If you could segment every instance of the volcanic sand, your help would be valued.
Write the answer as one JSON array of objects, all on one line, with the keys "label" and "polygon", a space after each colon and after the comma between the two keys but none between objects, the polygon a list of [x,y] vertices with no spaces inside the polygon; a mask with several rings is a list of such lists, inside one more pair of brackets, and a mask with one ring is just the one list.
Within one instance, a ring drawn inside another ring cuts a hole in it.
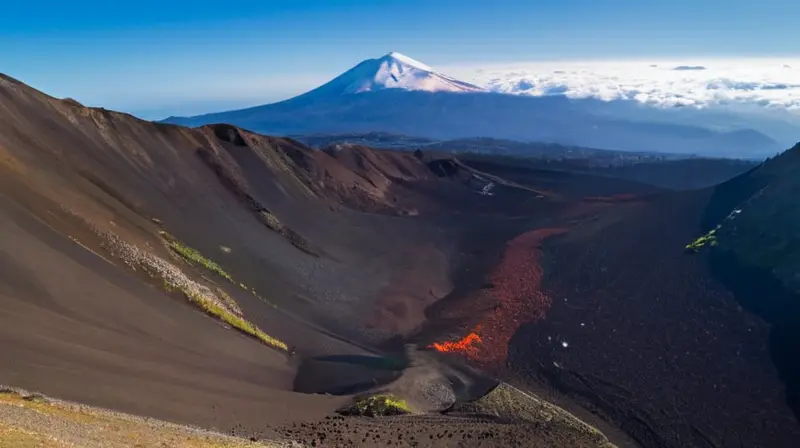
[{"label": "volcanic sand", "polygon": [[[449,160],[456,173],[442,176],[416,155],[353,148],[330,152],[313,151],[288,139],[273,139],[226,126],[189,129],[145,122],[129,116],[49,97],[7,77],[0,77],[0,235],[0,344],[0,381],[63,399],[253,437],[276,438],[284,425],[323,421],[352,397],[294,392],[310,387],[295,374],[310,359],[327,355],[362,356],[417,330],[427,319],[423,311],[454,288],[453,273],[467,268],[493,247],[470,242],[499,218],[505,222],[490,240],[502,243],[524,225],[517,216],[550,206],[531,189],[510,183],[498,186],[503,201],[479,195],[484,175]],[[239,304],[245,317],[271,336],[289,343],[292,353],[277,351],[201,312],[180,295],[165,291],[162,283],[109,251],[107,234],[167,261],[200,283],[221,288]],[[319,392],[340,388],[356,391],[380,374],[370,370],[312,362],[310,378],[323,378]],[[232,281],[186,263],[167,248],[160,231],[220,264]],[[499,428],[497,422],[472,420],[473,431],[495,430],[521,441],[543,428],[524,424]],[[401,425],[407,435],[426,430],[432,434],[452,418],[415,418]],[[409,370],[388,387],[409,387],[408,393],[423,396],[428,383]],[[579,440],[581,434],[550,424],[551,440]],[[480,372],[460,376],[483,381]],[[464,214],[486,216],[472,223]],[[434,389],[447,378],[437,373]],[[368,423],[383,428],[381,420]]]},{"label": "volcanic sand", "polygon": [[[430,364],[379,371],[324,356],[400,355],[405,342],[444,343],[475,333],[473,359],[501,378],[537,391],[550,386],[564,394],[553,397],[625,446],[631,442],[585,411],[589,409],[625,430],[644,446],[788,445],[797,438],[797,425],[783,402],[781,382],[768,357],[766,324],[738,308],[735,300],[709,273],[702,257],[686,257],[680,250],[696,236],[707,199],[703,192],[651,196],[657,189],[614,179],[482,165],[477,170],[454,159],[349,146],[316,152],[290,139],[271,138],[223,125],[192,129],[149,123],[124,115],[55,99],[0,75],[0,304],[0,382],[79,402],[224,431],[271,438],[283,434],[310,442],[387,445],[377,434],[398,434],[406,444],[414,434],[420,446],[440,446],[444,438],[469,445],[527,442],[579,447],[596,441],[565,426],[439,415],[370,420],[329,418],[356,393],[395,387],[423,404],[444,403],[455,378],[478,383],[488,379],[447,354],[429,353]],[[291,346],[292,354],[276,351],[206,315],[105,251],[97,228],[168,260],[197,280],[222,287],[255,325]],[[158,233],[163,230],[221,265],[235,281],[230,283],[173,256]],[[497,184],[491,195],[478,194],[489,181]],[[350,392],[342,396],[323,394],[334,390]]]},{"label": "volcanic sand", "polygon": [[[543,264],[505,263],[516,257],[510,249],[486,271],[489,283],[476,291],[453,296],[436,305],[436,316],[451,323],[445,334],[421,332],[420,341],[433,341],[432,348],[463,355],[507,380],[533,390],[558,403],[576,401],[629,434],[638,445],[659,447],[698,446],[794,446],[800,438],[800,428],[785,399],[785,388],[771,353],[773,342],[769,324],[740,306],[740,301],[712,271],[706,254],[687,254],[683,247],[699,235],[712,190],[641,196],[608,192],[605,197],[587,196],[562,212],[564,230],[542,242],[540,255],[529,258]],[[508,306],[494,294],[516,284],[534,291],[515,301],[514,294],[505,294]],[[504,325],[518,328],[509,344],[507,360],[491,355],[502,351]],[[512,317],[528,306],[531,311],[522,320]],[[534,227],[551,234],[550,225],[543,221]],[[524,175],[515,170],[515,182],[525,182]],[[577,408],[571,407],[576,414],[593,421]],[[492,323],[504,315],[502,326]],[[524,251],[526,258],[536,252]]]}]

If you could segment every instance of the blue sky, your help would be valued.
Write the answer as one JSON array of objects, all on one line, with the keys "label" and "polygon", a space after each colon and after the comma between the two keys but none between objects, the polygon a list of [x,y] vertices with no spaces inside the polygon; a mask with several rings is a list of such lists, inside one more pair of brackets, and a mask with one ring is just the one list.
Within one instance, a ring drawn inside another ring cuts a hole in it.
[{"label": "blue sky", "polygon": [[546,1],[410,0],[294,0],[226,1],[142,0],[134,1],[5,1],[0,16],[0,70],[56,96],[70,96],[88,104],[124,110],[150,118],[251,105],[282,99],[311,88],[366,58],[399,51],[434,66],[497,64],[547,60],[618,60],[664,58],[720,58],[797,55],[799,4],[796,0],[725,1],[717,0],[550,0]]}]

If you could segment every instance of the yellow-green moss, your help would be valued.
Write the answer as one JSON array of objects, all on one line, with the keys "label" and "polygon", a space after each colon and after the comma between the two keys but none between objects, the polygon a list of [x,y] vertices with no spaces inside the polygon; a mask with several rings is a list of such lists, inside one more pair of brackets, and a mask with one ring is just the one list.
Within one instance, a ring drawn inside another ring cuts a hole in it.
[{"label": "yellow-green moss", "polygon": [[[197,306],[209,315],[220,319],[234,328],[258,339],[267,345],[288,352],[288,346],[283,342],[265,333],[255,325],[243,318],[241,310],[237,302],[221,288],[209,292],[216,300],[206,296],[191,288],[164,279],[164,288],[168,291],[174,291],[177,287],[191,303]],[[169,247],[189,263],[195,265],[200,265],[222,277],[234,284],[237,283],[221,267],[211,260],[206,258],[196,250],[185,245],[163,230],[160,234],[165,240]],[[239,282],[239,286],[246,290],[247,286]]]},{"label": "yellow-green moss", "polygon": [[699,250],[707,245],[713,247],[717,245],[717,240],[716,233],[720,226],[718,226],[714,229],[713,229],[704,235],[698,238],[685,246],[685,249],[692,252],[699,252]]},{"label": "yellow-green moss", "polygon": [[242,311],[237,302],[225,291],[221,288],[215,288],[215,294],[227,309],[231,311],[235,314],[240,316],[242,315]]},{"label": "yellow-green moss", "polygon": [[340,410],[340,413],[347,415],[365,416],[374,417],[411,414],[411,410],[407,402],[400,398],[390,394],[380,394],[359,399],[352,405]]},{"label": "yellow-green moss", "polygon": [[215,262],[205,257],[197,250],[184,244],[167,233],[168,232],[159,232],[167,242],[168,246],[188,263],[194,265],[199,265],[227,280],[233,283],[233,280],[231,276]]},{"label": "yellow-green moss", "polygon": [[193,294],[184,290],[184,293],[191,302],[213,317],[217,317],[233,327],[260,340],[270,346],[284,351],[288,351],[288,347],[284,342],[266,334],[255,325],[239,316],[235,315],[221,307],[212,301],[198,294]]}]

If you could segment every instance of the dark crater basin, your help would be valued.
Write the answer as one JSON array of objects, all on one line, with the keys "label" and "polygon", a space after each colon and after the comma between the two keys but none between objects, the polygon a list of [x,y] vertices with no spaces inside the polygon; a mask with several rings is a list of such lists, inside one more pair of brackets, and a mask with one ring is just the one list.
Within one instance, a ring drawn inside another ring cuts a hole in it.
[{"label": "dark crater basin", "polygon": [[303,393],[316,394],[349,395],[361,393],[371,389],[389,384],[400,377],[409,364],[407,359],[397,356],[332,355],[304,358],[298,366],[294,384],[294,390]]}]

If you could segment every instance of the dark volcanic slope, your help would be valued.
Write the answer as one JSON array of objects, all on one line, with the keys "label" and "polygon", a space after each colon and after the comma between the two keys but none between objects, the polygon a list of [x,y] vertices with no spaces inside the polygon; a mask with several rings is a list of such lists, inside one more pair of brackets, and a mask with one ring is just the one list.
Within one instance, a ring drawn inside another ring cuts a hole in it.
[{"label": "dark volcanic slope", "polygon": [[336,400],[320,396],[297,396],[291,392],[293,374],[282,355],[244,336],[233,333],[199,312],[187,312],[187,305],[172,300],[58,233],[5,196],[0,196],[0,299],[0,338],[3,348],[0,352],[0,383],[21,385],[65,398],[157,417],[227,430],[237,425],[261,429],[263,420],[282,421],[293,415],[311,419],[320,418],[338,405]]},{"label": "dark volcanic slope", "polygon": [[714,271],[737,296],[742,306],[771,323],[770,350],[781,376],[787,384],[787,402],[800,419],[800,361],[797,356],[800,351],[800,278],[800,216],[796,203],[800,188],[796,173],[800,165],[800,144],[794,148],[740,177],[721,185],[715,189],[710,206],[704,216],[704,225],[708,230],[717,226],[717,245],[711,256]]},{"label": "dark volcanic slope", "polygon": [[[191,129],[142,121],[130,116],[50,97],[8,77],[0,76],[0,313],[0,382],[81,402],[213,428],[277,435],[276,427],[291,422],[321,420],[351,398],[303,394],[296,391],[355,393],[402,376],[393,386],[424,403],[428,376],[389,369],[366,368],[343,361],[373,352],[383,343],[391,348],[426,322],[425,309],[454,290],[454,280],[476,265],[484,264],[504,241],[529,225],[529,220],[566,206],[558,197],[538,193],[536,184],[520,185],[471,169],[452,159],[438,159],[353,147],[314,151],[290,139],[269,138],[224,125]],[[163,264],[141,264],[141,254],[158,257],[219,297],[229,296],[241,307],[244,317],[291,348],[292,356],[266,346],[199,311],[186,301],[193,296],[160,278]],[[178,256],[187,245],[217,264],[195,259],[194,266]],[[431,431],[441,422],[422,419],[408,423],[407,435],[421,428]],[[556,440],[563,431],[572,441],[581,434],[550,423],[546,429]],[[542,430],[524,424],[526,429],[506,429],[502,433],[514,439]],[[495,381],[470,370],[459,383]],[[480,435],[494,423],[472,420],[472,428]]]},{"label": "dark volcanic slope", "polygon": [[783,382],[771,358],[769,324],[743,308],[722,280],[715,278],[707,253],[686,254],[683,246],[698,236],[709,193],[664,196],[647,203],[630,205],[624,219],[602,219],[582,225],[549,243],[544,288],[554,301],[545,320],[523,327],[512,344],[510,364],[527,376],[540,376],[613,420],[645,446],[664,447],[695,446],[712,447],[745,446],[791,447],[800,439],[800,426],[785,401]]},{"label": "dark volcanic slope", "polygon": [[[438,207],[438,202],[474,194],[474,187],[435,176],[426,165],[410,154],[370,154],[358,149],[334,154],[310,150],[294,141],[259,136],[221,125],[194,130],[140,121],[119,113],[84,108],[45,96],[11,80],[4,80],[0,141],[7,178],[21,184],[9,189],[23,205],[29,202],[22,197],[28,189],[78,214],[106,230],[112,230],[138,243],[151,242],[156,227],[150,218],[157,218],[163,228],[229,269],[237,280],[253,288],[280,308],[304,315],[306,319],[347,323],[342,328],[352,331],[374,317],[373,298],[392,294],[407,302],[409,319],[414,319],[432,297],[446,293],[448,285],[449,256],[459,235],[445,234],[437,223],[350,211],[340,204],[398,215],[416,214]],[[427,190],[437,193],[438,197],[423,199]],[[253,304],[253,315],[261,316],[259,304]],[[397,187],[402,181],[413,185],[408,188]],[[34,211],[39,214],[52,213],[52,209]]]},{"label": "dark volcanic slope", "polygon": [[[787,166],[798,153],[795,149],[765,166],[711,190],[642,196],[619,195],[588,198],[559,213],[559,219],[539,221],[537,227],[510,241],[499,263],[495,263],[482,288],[437,304],[431,315],[453,320],[451,338],[436,345],[440,350],[458,352],[502,377],[534,388],[541,380],[619,426],[644,447],[796,446],[800,436],[796,413],[798,325],[797,296],[790,293],[790,276],[783,276],[784,287],[763,271],[770,268],[777,279],[792,270],[797,240],[792,190],[794,169]],[[685,246],[722,221],[717,246],[688,254]],[[580,182],[567,182],[568,176],[550,178],[552,186],[567,181],[565,192],[572,196],[582,191]],[[504,175],[524,184],[525,170],[514,170]],[[427,341],[438,333],[434,327],[420,336]],[[737,209],[743,210],[733,220],[724,218]],[[501,347],[512,332],[507,351]]]},{"label": "dark volcanic slope", "polygon": [[[532,390],[554,385],[558,401],[603,429],[609,427],[586,409],[621,427],[644,447],[797,446],[800,430],[785,396],[797,408],[796,318],[792,271],[796,241],[790,172],[797,150],[713,190],[675,193],[620,179],[517,168],[489,162],[471,166],[449,156],[383,151],[348,144],[315,151],[293,140],[267,137],[222,124],[192,129],[141,121],[126,115],[52,98],[0,75],[0,374],[0,381],[78,401],[204,426],[320,441],[320,433],[342,446],[384,446],[377,429],[392,431],[405,445],[440,446],[438,436],[471,446],[519,445],[533,438],[545,445],[588,446],[599,441],[573,426],[543,422],[498,426],[507,421],[437,413],[457,400],[476,398],[497,382],[468,367],[472,365]],[[227,292],[253,324],[290,345],[292,356],[268,347],[195,310],[172,286],[135,262],[137,252],[165,259],[200,284]],[[299,392],[357,393],[385,385],[434,415],[404,420],[321,420],[352,397],[304,394]],[[688,255],[683,246],[720,223],[718,247]],[[216,262],[191,264],[177,256],[176,239]],[[460,360],[427,348],[464,354]],[[460,432],[439,430],[449,422]],[[741,218],[725,218],[740,208]],[[364,358],[377,353],[394,357]]]}]

